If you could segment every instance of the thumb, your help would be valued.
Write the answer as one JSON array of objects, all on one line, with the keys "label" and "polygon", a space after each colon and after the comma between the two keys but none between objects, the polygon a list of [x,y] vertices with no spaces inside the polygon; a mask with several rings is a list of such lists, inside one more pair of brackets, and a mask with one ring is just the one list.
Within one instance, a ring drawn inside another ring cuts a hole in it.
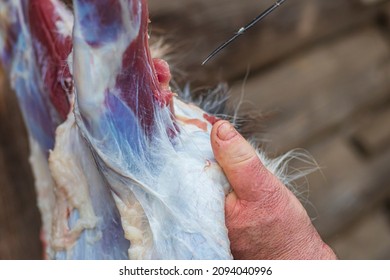
[{"label": "thumb", "polygon": [[257,155],[255,150],[234,128],[228,121],[218,121],[213,127],[211,133],[211,143],[215,157],[228,179],[235,193],[234,195],[227,199],[252,201],[256,201],[260,199],[265,199],[279,190],[281,185],[280,181],[264,166]]}]

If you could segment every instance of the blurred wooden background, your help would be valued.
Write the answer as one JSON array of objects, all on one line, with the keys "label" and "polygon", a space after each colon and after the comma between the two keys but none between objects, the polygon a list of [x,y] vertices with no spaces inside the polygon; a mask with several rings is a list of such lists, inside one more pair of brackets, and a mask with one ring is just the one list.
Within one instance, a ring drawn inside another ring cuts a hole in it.
[{"label": "blurred wooden background", "polygon": [[[279,154],[293,148],[304,148],[312,154],[322,168],[322,172],[316,172],[308,177],[309,187],[301,194],[309,199],[306,207],[320,233],[342,259],[390,259],[390,1],[362,0],[290,0],[268,18],[246,34],[205,66],[201,68],[200,63],[213,49],[273,2],[273,0],[245,0],[239,1],[217,0],[173,0],[167,1],[149,0],[153,34],[163,34],[172,51],[170,61],[178,82],[182,86],[189,80],[194,88],[201,86],[213,86],[222,81],[229,83],[232,103],[236,103],[243,89],[245,102],[253,107],[270,114],[271,118],[265,125],[266,134],[262,138],[270,140],[266,147],[273,154]],[[38,238],[39,232],[39,217],[33,193],[33,181],[27,160],[27,141],[13,95],[8,92],[6,79],[0,75],[0,254],[0,258],[41,258]],[[246,73],[249,77],[244,84]]]}]

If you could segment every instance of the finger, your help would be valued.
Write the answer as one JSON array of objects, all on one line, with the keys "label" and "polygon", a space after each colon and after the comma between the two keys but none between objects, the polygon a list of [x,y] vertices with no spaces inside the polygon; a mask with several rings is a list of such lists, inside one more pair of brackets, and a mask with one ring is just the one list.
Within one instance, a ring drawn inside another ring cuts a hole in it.
[{"label": "finger", "polygon": [[[266,168],[261,162],[254,149],[234,128],[228,121],[218,121],[213,127],[211,134],[211,142],[215,157],[222,168],[238,198],[249,201],[254,201],[273,193],[279,189],[281,184],[277,178],[270,172]],[[234,203],[233,197],[231,202]]]}]

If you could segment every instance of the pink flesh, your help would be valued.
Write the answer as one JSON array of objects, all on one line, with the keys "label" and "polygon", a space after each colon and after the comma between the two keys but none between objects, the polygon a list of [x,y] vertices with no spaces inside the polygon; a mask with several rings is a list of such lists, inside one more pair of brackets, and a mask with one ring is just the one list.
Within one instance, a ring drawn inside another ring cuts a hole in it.
[{"label": "pink flesh", "polygon": [[68,96],[72,89],[72,77],[70,73],[68,65],[66,61],[72,49],[72,37],[64,37],[56,30],[56,22],[60,19],[55,10],[53,3],[49,0],[35,0],[29,2],[28,9],[30,30],[34,46],[34,50],[40,73],[45,85],[45,92],[48,92],[50,99],[60,116],[65,119],[70,110],[70,106]]},{"label": "pink flesh", "polygon": [[207,130],[207,123],[198,119],[191,118],[187,118],[182,116],[178,116],[177,119],[188,125],[193,125],[206,132]]},{"label": "pink flesh", "polygon": [[[138,112],[138,116],[145,130],[149,131],[154,121],[154,101],[162,107],[171,105],[173,95],[169,87],[171,76],[168,64],[162,59],[151,59],[148,42],[148,20],[147,1],[142,0],[142,6],[141,25],[139,35],[129,46],[123,56],[123,62],[121,74],[117,76],[116,86],[122,93],[122,97],[127,104],[134,112]],[[70,109],[68,94],[72,91],[73,81],[68,85],[67,81],[73,80],[66,61],[72,49],[72,38],[62,36],[56,29],[56,23],[59,19],[54,6],[50,0],[35,0],[29,2],[28,10],[30,22],[29,22],[34,43],[34,48],[41,74],[52,103],[61,117],[65,119]],[[114,20],[112,17],[113,13],[107,13],[105,9],[99,15],[101,24]],[[117,8],[116,14],[120,14],[119,0],[111,0],[109,6]],[[131,92],[135,89],[140,89],[139,99],[134,97]],[[132,1],[135,6],[137,1]]]},{"label": "pink flesh", "polygon": [[[154,121],[154,113],[155,108],[154,104],[156,100],[161,107],[170,105],[172,100],[173,95],[169,88],[169,84],[171,76],[168,64],[161,59],[153,59],[152,61],[148,43],[148,16],[147,1],[143,0],[142,5],[141,24],[139,34],[130,45],[127,49],[123,57],[122,73],[117,78],[116,87],[121,90],[123,98],[127,104],[133,111],[138,113],[138,117],[145,131],[149,133]],[[134,98],[134,92],[135,88],[140,90],[139,98]],[[132,2],[136,4],[137,0]]]},{"label": "pink flesh", "polygon": [[204,113],[203,115],[204,119],[205,119],[212,125],[214,125],[217,121],[221,120],[220,118]]},{"label": "pink flesh", "polygon": [[157,58],[154,58],[153,61],[157,77],[160,83],[162,89],[169,91],[169,84],[171,79],[171,75],[168,63],[165,60]]}]

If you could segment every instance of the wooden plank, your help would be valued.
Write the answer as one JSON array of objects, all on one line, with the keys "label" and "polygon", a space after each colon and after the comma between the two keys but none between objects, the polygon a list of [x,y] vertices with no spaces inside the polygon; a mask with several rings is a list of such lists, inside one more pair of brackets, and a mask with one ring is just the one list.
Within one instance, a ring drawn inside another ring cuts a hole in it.
[{"label": "wooden plank", "polygon": [[[382,204],[388,197],[390,191],[388,167],[390,163],[390,149],[371,158],[362,157],[351,140],[351,136],[359,125],[372,112],[366,112],[353,120],[357,123],[348,122],[337,130],[329,132],[319,137],[315,143],[305,147],[316,160],[321,170],[310,174],[306,179],[309,186],[300,187],[301,200],[321,235],[327,239],[331,238],[348,228],[373,207]],[[302,168],[306,165],[294,163],[294,167]]]},{"label": "wooden plank", "polygon": [[340,259],[350,259],[354,260],[359,259],[388,259],[390,256],[390,229],[389,218],[386,212],[382,209],[378,209],[373,212],[365,216],[357,223],[346,231],[329,241],[330,246],[333,248]]},{"label": "wooden plank", "polygon": [[[267,123],[268,129],[267,138],[272,140],[271,146],[278,151],[284,151],[298,147],[303,147],[305,143],[325,130],[338,125],[360,109],[369,107],[390,98],[390,54],[387,42],[377,30],[372,28],[365,28],[340,39],[315,48],[305,53],[288,60],[264,73],[250,78],[245,86],[245,100],[265,112],[274,111],[274,115],[271,121]],[[242,83],[238,83],[232,87],[233,95],[238,96],[241,91]]]},{"label": "wooden plank", "polygon": [[[320,201],[324,200],[326,193],[335,189],[339,189],[340,182],[345,181],[355,176],[356,170],[364,168],[367,166],[367,162],[359,156],[354,148],[350,143],[347,135],[339,134],[335,134],[324,138],[316,144],[306,147],[311,156],[315,159],[319,167],[319,171],[313,173],[308,176],[310,195],[309,200],[315,205]],[[324,203],[332,204],[332,201],[325,201]],[[315,211],[312,216],[312,218],[316,216]]]},{"label": "wooden plank", "polygon": [[152,32],[163,30],[168,40],[173,46],[173,52],[177,57],[173,61],[175,66],[188,72],[187,80],[198,80],[200,84],[209,83],[211,85],[220,80],[224,81],[243,77],[248,66],[255,70],[316,42],[352,28],[358,28],[364,24],[373,20],[383,7],[383,3],[376,5],[365,5],[360,1],[340,0],[336,1],[308,0],[288,1],[276,12],[221,53],[206,67],[201,67],[200,63],[211,51],[259,13],[273,3],[273,0],[262,1],[254,0],[231,1],[221,0],[173,0],[169,1],[151,0],[149,2],[152,24]]},{"label": "wooden plank", "polygon": [[[390,150],[388,152],[377,157],[371,161],[358,162],[354,162],[355,168],[349,168],[347,164],[352,162],[341,157],[334,156],[326,165],[332,169],[340,168],[340,171],[334,175],[330,172],[327,173],[326,181],[316,186],[311,185],[311,194],[309,200],[314,207],[308,207],[309,213],[311,210],[311,217],[315,217],[314,223],[317,228],[323,237],[329,238],[347,228],[369,210],[379,204],[383,203],[390,194],[390,175],[388,167],[390,164]],[[308,181],[312,182],[309,176]],[[341,173],[345,170],[345,174]],[[330,149],[329,152],[334,152]]]},{"label": "wooden plank", "polygon": [[[330,223],[329,221],[342,219],[348,228],[342,213],[335,212],[329,213],[327,208],[339,207],[329,195],[331,193],[353,192],[353,190],[345,189],[343,183],[353,179],[357,170],[363,170],[367,167],[367,163],[358,155],[353,147],[348,140],[348,135],[343,133],[340,133],[324,137],[316,143],[305,148],[316,161],[320,170],[309,174],[306,179],[298,183],[299,188],[297,190],[298,196],[312,219],[315,225],[320,231],[321,235],[325,237],[337,233],[340,229],[340,225],[336,223]],[[301,170],[307,168],[307,164],[294,161],[292,164],[295,169]],[[371,201],[368,199],[364,203]],[[330,214],[334,216],[327,216]]]},{"label": "wooden plank", "polygon": [[373,156],[387,149],[390,149],[390,106],[381,111],[376,113],[372,113],[372,116],[366,120],[364,124],[361,125],[359,129],[353,136],[353,140],[360,148],[366,155]]},{"label": "wooden plank", "polygon": [[40,216],[37,208],[32,173],[28,161],[28,143],[24,123],[21,116],[15,95],[10,89],[4,78],[4,74],[0,67],[0,159],[0,259],[37,259],[42,258],[42,253],[41,244],[39,240],[40,228]]}]

